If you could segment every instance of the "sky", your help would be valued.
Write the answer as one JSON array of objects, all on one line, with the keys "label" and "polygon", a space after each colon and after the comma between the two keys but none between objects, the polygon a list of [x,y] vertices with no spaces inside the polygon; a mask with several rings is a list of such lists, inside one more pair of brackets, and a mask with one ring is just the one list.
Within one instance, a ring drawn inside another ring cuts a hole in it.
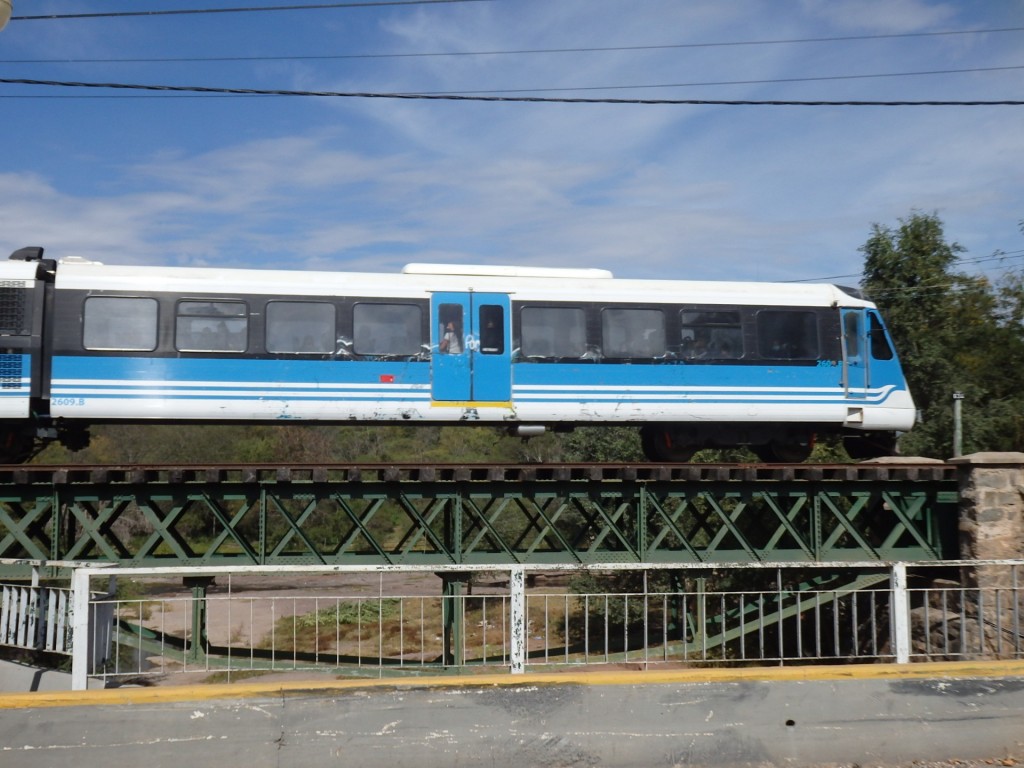
[{"label": "sky", "polygon": [[14,0],[14,18],[0,34],[0,79],[276,91],[286,95],[239,95],[0,83],[0,254],[36,244],[54,259],[75,256],[116,264],[243,267],[394,272],[410,262],[604,268],[621,277],[665,279],[820,280],[856,285],[873,224],[894,227],[917,211],[939,215],[948,239],[964,246],[962,271],[991,274],[1024,266],[1024,106],[809,106],[469,101],[295,95],[300,93],[449,94],[553,99],[819,101],[1024,101],[1024,0],[484,0],[222,13],[34,19],[29,16],[313,5],[317,0]]}]

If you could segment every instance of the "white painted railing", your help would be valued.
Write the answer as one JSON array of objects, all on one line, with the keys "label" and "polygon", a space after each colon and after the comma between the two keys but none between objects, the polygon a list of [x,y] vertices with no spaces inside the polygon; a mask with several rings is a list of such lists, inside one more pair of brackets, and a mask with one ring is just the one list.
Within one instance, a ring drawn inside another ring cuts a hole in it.
[{"label": "white painted railing", "polygon": [[[999,657],[1024,658],[1022,561],[934,563],[718,564],[715,574],[760,571],[778,586],[732,590],[706,585],[707,566],[674,567],[601,564],[585,568],[462,566],[458,571],[473,582],[471,594],[439,595],[436,567],[391,567],[305,566],[124,569],[78,569],[74,575],[73,688],[84,689],[92,669],[110,682],[145,675],[168,676],[181,672],[242,674],[291,670],[358,670],[361,674],[458,666],[475,669],[500,668],[515,674],[550,666],[609,664],[678,664],[860,662]],[[671,571],[686,585],[674,590],[648,590],[646,576],[636,591],[608,592],[569,590],[565,578],[590,572]],[[164,584],[157,593],[131,599],[95,598],[90,587],[96,578]],[[981,566],[1001,568],[1000,587],[965,586],[950,582],[948,574]],[[797,588],[785,573],[838,573],[857,575],[822,586],[812,579]],[[217,579],[200,598],[174,586],[178,579]],[[117,641],[101,671],[94,651],[112,627]],[[924,577],[938,567],[946,579]],[[276,591],[268,593],[266,580],[275,579]],[[416,590],[409,586],[418,574],[423,580]],[[539,575],[549,578],[546,585],[533,585]]]},{"label": "white painted railing", "polygon": [[[97,566],[78,562],[56,561],[31,561],[12,559],[0,559],[0,565],[31,567],[31,583],[0,583],[0,645],[31,651],[74,655],[73,628],[76,604],[72,588],[41,584],[44,570],[56,569],[63,572],[82,573]],[[93,627],[89,633],[93,644],[92,652],[86,659],[88,673],[98,670],[107,659],[113,635],[113,606],[105,603],[114,593],[86,594],[82,602],[82,617]]]}]

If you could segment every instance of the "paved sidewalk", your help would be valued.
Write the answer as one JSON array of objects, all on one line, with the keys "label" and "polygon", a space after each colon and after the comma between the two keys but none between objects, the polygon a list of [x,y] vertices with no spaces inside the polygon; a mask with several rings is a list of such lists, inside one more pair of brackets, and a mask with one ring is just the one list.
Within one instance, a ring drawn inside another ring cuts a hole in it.
[{"label": "paved sidewalk", "polygon": [[1024,755],[1024,662],[979,663],[622,672],[372,680],[301,681],[111,689],[79,692],[0,693],[0,764],[7,768],[50,768],[55,765],[144,765],[148,768],[300,767],[305,768],[456,768],[462,766],[497,768],[643,768],[853,765],[875,766],[957,760],[1015,765]]},{"label": "paved sidewalk", "polygon": [[[11,693],[48,692],[71,691],[71,673],[43,669],[15,662],[0,660],[0,696]],[[90,680],[89,689],[103,688],[103,683]]]}]

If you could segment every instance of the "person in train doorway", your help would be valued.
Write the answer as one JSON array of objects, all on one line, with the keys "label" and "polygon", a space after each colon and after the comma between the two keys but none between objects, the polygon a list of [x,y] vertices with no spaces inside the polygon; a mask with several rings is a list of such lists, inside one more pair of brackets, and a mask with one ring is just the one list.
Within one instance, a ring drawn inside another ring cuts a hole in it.
[{"label": "person in train doorway", "polygon": [[448,322],[446,326],[444,334],[439,345],[439,351],[450,354],[461,354],[462,350],[462,344],[459,335],[453,322]]}]

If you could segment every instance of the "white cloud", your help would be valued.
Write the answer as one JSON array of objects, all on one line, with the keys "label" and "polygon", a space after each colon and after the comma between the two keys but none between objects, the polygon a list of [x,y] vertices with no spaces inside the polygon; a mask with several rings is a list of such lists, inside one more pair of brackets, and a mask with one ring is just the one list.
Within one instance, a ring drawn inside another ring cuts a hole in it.
[{"label": "white cloud", "polygon": [[952,3],[938,3],[925,0],[802,0],[801,5],[808,14],[826,21],[835,28],[875,33],[902,33],[920,31],[951,22],[957,15],[957,8]]},{"label": "white cloud", "polygon": [[[1024,154],[1014,108],[837,108],[641,106],[269,99],[227,102],[178,99],[113,105],[134,122],[116,137],[86,130],[50,103],[35,133],[11,121],[0,125],[0,136],[19,148],[24,170],[0,175],[0,243],[45,245],[49,251],[123,262],[392,269],[410,260],[602,266],[627,276],[800,278],[860,271],[858,249],[873,222],[890,223],[914,209],[936,210],[949,220],[948,235],[983,253],[1017,247]],[[338,22],[328,31],[345,39],[294,40],[301,51],[414,52],[663,45],[925,30],[959,23],[952,5],[919,0],[807,2],[779,11],[775,2],[664,2],[634,3],[523,0],[514,4],[477,4],[396,12],[355,32]],[[564,54],[257,64],[245,72],[279,86],[278,76],[314,89],[392,91],[629,85],[798,77],[945,67],[953,55],[961,66],[1014,65],[1016,37],[990,35],[983,45],[949,38],[865,43],[707,47]],[[582,93],[597,96],[880,98],[921,94],[981,98],[1012,95],[1013,74],[884,79]],[[101,102],[74,104],[75,114],[106,116]]]}]

